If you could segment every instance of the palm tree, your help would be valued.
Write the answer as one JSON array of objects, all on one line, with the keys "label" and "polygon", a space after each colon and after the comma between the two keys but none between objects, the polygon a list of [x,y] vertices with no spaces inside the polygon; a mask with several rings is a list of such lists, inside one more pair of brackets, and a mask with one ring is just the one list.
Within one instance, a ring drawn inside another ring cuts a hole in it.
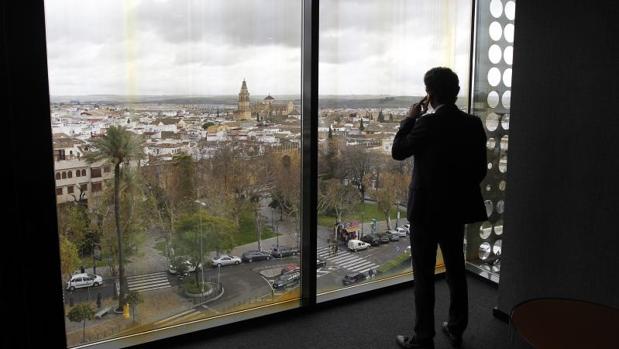
[{"label": "palm tree", "polygon": [[118,264],[120,287],[119,302],[118,309],[121,311],[125,301],[126,281],[125,277],[122,242],[122,235],[120,221],[120,192],[121,164],[128,164],[132,160],[138,160],[144,158],[143,145],[143,140],[130,132],[122,126],[111,126],[107,131],[105,136],[97,139],[92,142],[92,149],[84,156],[88,163],[103,161],[114,165],[114,207],[115,221],[118,249]]}]

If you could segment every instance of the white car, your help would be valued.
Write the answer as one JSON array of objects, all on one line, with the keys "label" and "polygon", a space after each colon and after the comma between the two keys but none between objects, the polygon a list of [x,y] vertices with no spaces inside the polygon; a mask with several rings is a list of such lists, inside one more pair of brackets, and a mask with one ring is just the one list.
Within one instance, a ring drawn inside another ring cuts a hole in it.
[{"label": "white car", "polygon": [[101,276],[93,274],[85,273],[78,273],[72,275],[70,279],[67,283],[67,289],[72,291],[78,288],[91,287],[95,287],[99,286],[103,284],[103,280]]},{"label": "white car", "polygon": [[370,244],[362,241],[360,240],[352,239],[348,241],[347,246],[349,250],[353,251],[364,250],[370,247]]},{"label": "white car", "polygon": [[240,257],[227,255],[220,255],[219,257],[215,257],[211,260],[211,264],[214,266],[223,266],[228,265],[239,264],[242,262]]},{"label": "white car", "polygon": [[406,237],[407,235],[407,230],[401,227],[399,227],[394,230],[389,230],[388,233],[391,234],[396,235],[400,237]]}]

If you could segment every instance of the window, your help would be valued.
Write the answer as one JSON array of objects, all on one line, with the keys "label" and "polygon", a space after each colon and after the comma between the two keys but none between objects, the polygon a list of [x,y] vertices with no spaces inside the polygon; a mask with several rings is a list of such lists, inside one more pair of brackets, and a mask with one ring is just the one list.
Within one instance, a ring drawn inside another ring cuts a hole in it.
[{"label": "window", "polygon": [[102,183],[100,182],[96,182],[98,183],[92,183],[91,186],[91,190],[93,193],[96,192],[100,192],[102,189]]},{"label": "window", "polygon": [[66,179],[67,177],[67,173],[63,171],[62,174],[62,179]]},{"label": "window", "polygon": [[73,174],[72,176],[72,171],[68,171],[68,175],[67,173],[68,178],[72,178]]},{"label": "window", "polygon": [[[135,320],[107,314],[105,321],[87,321],[85,329],[75,322],[65,328],[68,346],[86,346],[150,329],[177,333],[183,324],[193,323],[186,328],[209,327],[221,323],[223,315],[230,315],[226,322],[300,306],[301,280],[298,271],[275,285],[283,267],[290,264],[300,266],[300,246],[301,40],[302,0],[259,0],[194,2],[189,0],[136,2],[84,0],[55,0],[45,2],[51,114],[67,123],[70,133],[53,133],[54,143],[72,144],[86,150],[80,158],[72,159],[80,168],[80,199],[83,205],[69,205],[57,199],[59,228],[71,223],[75,232],[65,239],[80,252],[87,271],[92,272],[89,244],[94,241],[102,247],[96,274],[103,278],[103,284],[90,290],[83,288],[64,293],[68,311],[71,297],[77,304],[94,306],[93,296],[102,293],[102,306],[118,308],[129,302],[129,311]],[[71,256],[63,255],[63,280],[69,280],[71,272],[80,267]],[[212,269],[212,259],[223,253],[238,257]],[[90,168],[90,179],[110,178],[109,184],[89,181],[84,168]],[[270,252],[281,247],[296,252],[275,256]],[[210,300],[208,309],[196,305]],[[94,195],[85,196],[89,184]],[[115,185],[120,196],[114,201]],[[118,175],[112,170],[120,162]]]},{"label": "window", "polygon": [[63,187],[58,187],[60,188],[56,188],[56,195],[58,196],[63,195]]},{"label": "window", "polygon": [[91,168],[91,178],[100,178],[102,176],[101,172],[101,168]]},{"label": "window", "polygon": [[[485,184],[504,192],[506,183],[509,114],[500,108],[509,106],[511,74],[497,64],[480,73],[480,55],[471,56],[471,1],[431,1],[320,1],[320,59],[308,62],[320,66],[320,85],[311,91],[320,93],[317,134],[317,153],[306,147],[309,115],[302,116],[309,98],[301,90],[301,48],[302,26],[302,0],[209,1],[208,5],[188,0],[143,2],[55,0],[45,3],[51,114],[67,121],[72,135],[53,133],[54,144],[72,143],[84,152],[75,161],[80,168],[79,205],[69,205],[58,196],[58,225],[78,220],[73,229],[83,229],[65,240],[83,255],[80,260],[97,263],[84,266],[105,281],[98,288],[66,291],[64,301],[93,306],[92,295],[102,290],[104,307],[120,308],[129,301],[129,314],[137,316],[137,323],[120,316],[87,322],[85,329],[71,321],[65,330],[69,346],[127,345],[126,333],[150,340],[144,329],[155,330],[164,337],[297,307],[315,281],[318,302],[412,279],[405,210],[413,161],[392,161],[390,154],[392,139],[410,104],[426,95],[421,77],[426,70],[437,65],[449,66],[459,74],[461,87],[458,107],[478,113],[481,101],[495,110],[482,116],[489,132],[488,149],[499,153],[488,165],[499,176]],[[494,218],[478,227],[468,227],[468,247],[477,243],[475,263],[500,256],[504,198],[486,197]],[[309,176],[318,189],[318,217],[306,214],[314,209],[301,206],[301,187],[306,188],[301,176],[308,168],[305,158],[318,157],[318,176]],[[301,253],[316,228],[316,279],[301,279]],[[76,266],[74,257],[62,256],[63,290]],[[480,100],[479,73],[495,88]],[[474,95],[469,96],[470,60],[476,63]],[[62,169],[65,151],[56,150],[55,169]],[[100,259],[83,247],[93,242],[100,246]],[[214,258],[227,253],[233,257],[219,266]],[[471,229],[477,229],[480,242],[471,242]],[[317,218],[317,226],[305,224],[307,217]],[[511,61],[511,53],[502,49],[502,59]],[[444,269],[439,251],[436,271]],[[498,1],[508,14],[509,1]],[[85,169],[91,168],[90,178],[104,178],[92,183]],[[108,151],[122,143],[122,152]],[[209,300],[209,309],[195,306]],[[66,178],[66,172],[57,172],[56,179]],[[422,56],[415,54],[420,47],[427,52]],[[89,183],[95,195],[87,195]]]},{"label": "window", "polygon": [[[317,271],[318,300],[326,300],[411,278],[411,256],[407,249],[410,245],[406,216],[408,188],[412,170],[412,159],[400,162],[391,159],[391,146],[400,121],[405,117],[411,104],[426,95],[423,74],[433,66],[449,66],[459,75],[461,90],[457,105],[466,112],[468,105],[468,85],[470,50],[471,5],[469,1],[438,2],[431,0],[413,2],[407,1],[369,1],[361,3],[333,1],[320,2],[320,80],[319,144],[318,167],[319,203],[317,255],[327,263]],[[439,252],[436,265],[437,271],[443,270],[443,263]],[[449,18],[436,22],[435,18]]]},{"label": "window", "polygon": [[72,186],[68,186],[67,189],[67,193],[69,194],[73,194],[74,192],[74,187]]}]

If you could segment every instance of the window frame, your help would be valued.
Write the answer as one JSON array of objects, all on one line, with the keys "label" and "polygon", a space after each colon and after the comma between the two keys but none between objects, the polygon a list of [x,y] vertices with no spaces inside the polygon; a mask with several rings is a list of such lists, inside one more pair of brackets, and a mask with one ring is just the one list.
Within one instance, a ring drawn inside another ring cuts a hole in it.
[{"label": "window frame", "polygon": [[[35,337],[46,338],[46,344],[52,347],[66,347],[62,287],[50,287],[42,296],[39,285],[56,285],[61,278],[58,234],[39,234],[57,227],[54,155],[51,127],[46,45],[44,1],[16,2],[7,1],[0,4],[0,26],[5,54],[0,55],[0,71],[8,87],[8,127],[3,128],[3,140],[14,155],[10,161],[9,182],[21,190],[12,194],[15,204],[8,213],[11,217],[8,228],[21,233],[17,234],[18,243],[28,247],[31,254],[45,257],[49,263],[41,263],[38,258],[21,259],[19,249],[6,249],[5,256],[8,260],[22,260],[21,270],[38,270],[37,280],[22,279],[10,292],[20,297],[20,301],[7,303],[7,312],[14,315],[3,342],[19,346],[34,344]],[[164,340],[174,340],[180,335],[208,335],[216,330],[241,328],[270,319],[280,319],[301,314],[340,302],[348,302],[361,297],[370,297],[390,289],[410,286],[414,280],[380,280],[356,289],[348,294],[342,293],[332,300],[317,303],[317,284],[315,263],[317,255],[318,123],[318,108],[319,0],[302,0],[301,107],[302,111],[301,164],[301,247],[306,252],[301,254],[301,303],[298,308],[287,310],[257,311],[245,316],[224,317],[199,324],[186,324],[173,329],[158,330],[154,333],[145,333],[88,344],[83,347],[125,346]],[[471,99],[473,94],[476,0],[471,0],[472,4],[469,93]],[[14,275],[8,264],[3,263],[2,274]],[[26,129],[30,130],[28,139],[21,136]],[[36,329],[38,336],[24,335]],[[37,219],[32,219],[32,212],[36,212]]]}]

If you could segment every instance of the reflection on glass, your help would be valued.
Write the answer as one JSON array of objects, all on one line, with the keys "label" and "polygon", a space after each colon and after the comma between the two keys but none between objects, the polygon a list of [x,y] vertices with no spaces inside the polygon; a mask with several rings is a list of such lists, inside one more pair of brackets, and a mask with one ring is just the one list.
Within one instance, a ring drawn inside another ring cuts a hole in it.
[{"label": "reflection on glass", "polygon": [[487,215],[489,218],[492,214],[493,210],[493,205],[492,201],[488,200],[487,199],[484,203],[485,205]]},{"label": "reflection on glass", "polygon": [[505,16],[510,20],[514,20],[515,18],[515,2],[513,1],[508,1],[505,5],[505,10],[504,8],[505,14]]},{"label": "reflection on glass", "polygon": [[489,112],[486,118],[486,128],[491,132],[496,130],[499,124],[500,116],[493,112]]},{"label": "reflection on glass", "polygon": [[506,87],[511,87],[512,73],[512,69],[510,68],[508,68],[504,71],[503,76],[503,82]]},{"label": "reflection on glass", "polygon": [[490,3],[490,12],[493,17],[497,18],[501,17],[503,10],[503,6],[501,1],[499,0],[492,0]]},{"label": "reflection on glass", "polygon": [[497,202],[496,209],[498,214],[503,214],[504,210],[504,206],[505,204],[504,200],[500,200]]},{"label": "reflection on glass", "polygon": [[492,263],[492,267],[491,270],[496,273],[499,273],[501,268],[501,262],[500,258],[498,259],[497,259]]},{"label": "reflection on glass", "polygon": [[501,125],[504,130],[509,130],[509,126],[510,114],[507,113],[506,115],[505,113],[501,119]]},{"label": "reflection on glass", "polygon": [[493,164],[490,162],[488,162],[487,166],[488,170],[492,169],[493,168]]},{"label": "reflection on glass", "polygon": [[480,236],[482,239],[486,239],[491,236],[492,230],[492,224],[488,222],[485,222],[481,225],[480,230]]},{"label": "reflection on glass", "polygon": [[504,221],[501,220],[497,221],[493,229],[494,229],[494,233],[498,236],[502,235],[503,231],[503,222]]},{"label": "reflection on glass", "polygon": [[503,58],[506,64],[511,65],[513,64],[513,46],[507,46],[504,51],[503,54]]},{"label": "reflection on glass", "polygon": [[506,109],[508,109],[510,108],[511,98],[511,91],[507,90],[509,91],[504,92],[502,96],[501,101],[503,105]]},{"label": "reflection on glass", "polygon": [[507,152],[508,150],[508,135],[506,135],[502,137],[500,143],[500,148],[501,152]]},{"label": "reflection on glass", "polygon": [[490,255],[492,251],[492,247],[489,242],[484,242],[480,245],[479,250],[479,259],[483,261],[487,259]]},{"label": "reflection on glass", "polygon": [[492,190],[492,187],[489,183],[488,185],[486,185],[485,189],[488,193],[489,192]]},{"label": "reflection on glass", "polygon": [[502,53],[499,45],[493,44],[495,45],[490,46],[488,53],[489,60],[494,64],[498,64],[500,62]]},{"label": "reflection on glass", "polygon": [[505,191],[506,187],[506,182],[505,180],[501,180],[499,183],[499,190],[501,191]]},{"label": "reflection on glass", "polygon": [[486,145],[488,150],[494,150],[496,146],[496,140],[493,138],[488,138],[487,143]]},{"label": "reflection on glass", "polygon": [[499,171],[502,173],[506,173],[507,171],[507,155],[502,155],[499,161]]},{"label": "reflection on glass", "polygon": [[487,102],[490,107],[490,108],[494,108],[498,105],[499,101],[499,94],[495,91],[491,91],[490,93],[489,91],[487,98]]},{"label": "reflection on glass", "polygon": [[502,27],[500,23],[495,21],[490,24],[489,30],[489,34],[492,40],[496,41],[500,40],[503,34],[502,31]]},{"label": "reflection on glass", "polygon": [[488,75],[488,83],[492,86],[496,86],[500,83],[501,79],[501,73],[499,69],[495,67],[494,67],[489,70]]},{"label": "reflection on glass", "polygon": [[497,256],[500,256],[502,251],[501,250],[502,245],[502,241],[501,239],[497,239],[494,244],[492,249],[493,253]]}]

